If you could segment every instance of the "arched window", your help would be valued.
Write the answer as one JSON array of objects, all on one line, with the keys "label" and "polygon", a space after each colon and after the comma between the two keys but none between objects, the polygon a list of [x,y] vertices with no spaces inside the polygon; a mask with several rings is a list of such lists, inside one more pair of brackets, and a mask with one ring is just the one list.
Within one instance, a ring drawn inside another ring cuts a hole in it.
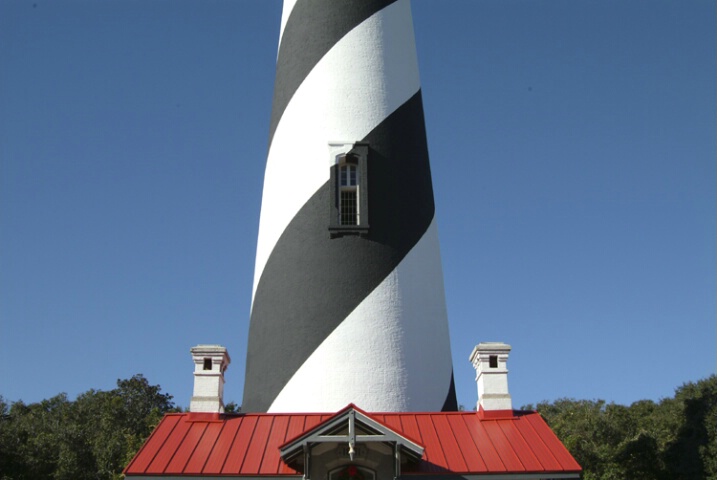
[{"label": "arched window", "polygon": [[365,467],[356,465],[345,465],[329,471],[329,480],[375,480],[376,476],[375,471]]}]

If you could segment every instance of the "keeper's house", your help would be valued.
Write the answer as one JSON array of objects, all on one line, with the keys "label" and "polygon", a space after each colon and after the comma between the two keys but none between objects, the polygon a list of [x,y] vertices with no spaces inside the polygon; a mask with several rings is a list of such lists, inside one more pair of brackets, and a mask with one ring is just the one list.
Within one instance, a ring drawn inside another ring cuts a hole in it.
[{"label": "keeper's house", "polygon": [[478,395],[478,411],[462,412],[364,412],[359,406],[351,404],[337,412],[289,414],[275,413],[225,414],[223,404],[224,373],[230,361],[225,348],[214,345],[201,345],[192,349],[195,366],[194,394],[189,413],[167,414],[123,473],[130,479],[181,478],[221,479],[236,478],[263,480],[439,480],[576,479],[580,477],[581,468],[537,412],[513,411],[508,388],[506,363],[511,346],[501,343],[481,343],[475,347],[470,358],[477,371]]}]

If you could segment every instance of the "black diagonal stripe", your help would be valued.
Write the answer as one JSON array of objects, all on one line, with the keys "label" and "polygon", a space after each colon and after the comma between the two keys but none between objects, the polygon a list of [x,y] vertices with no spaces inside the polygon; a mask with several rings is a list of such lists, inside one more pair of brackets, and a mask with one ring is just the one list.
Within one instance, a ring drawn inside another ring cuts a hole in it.
[{"label": "black diagonal stripe", "polygon": [[276,74],[269,140],[270,144],[279,121],[291,98],[309,73],[325,54],[345,35],[376,12],[398,0],[297,0],[284,29],[277,59]]},{"label": "black diagonal stripe", "polygon": [[[364,140],[369,143],[368,173],[370,224],[369,237],[347,236],[330,239],[328,230],[330,197],[328,182],[312,196],[291,221],[275,246],[266,264],[256,290],[250,324],[243,406],[244,412],[266,411],[295,372],[321,343],[394,269],[420,239],[430,224],[434,215],[434,202],[424,125],[421,95],[419,91],[371,132]],[[366,348],[358,337],[355,343],[344,348]]]},{"label": "black diagonal stripe", "polygon": [[451,376],[449,390],[445,401],[441,411],[458,411],[457,397],[455,389],[454,376],[452,371]]}]

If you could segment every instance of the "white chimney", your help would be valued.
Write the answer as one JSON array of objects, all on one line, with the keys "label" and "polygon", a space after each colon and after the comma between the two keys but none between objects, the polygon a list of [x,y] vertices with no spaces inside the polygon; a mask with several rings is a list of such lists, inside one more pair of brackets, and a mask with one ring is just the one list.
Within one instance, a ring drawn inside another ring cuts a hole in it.
[{"label": "white chimney", "polygon": [[507,367],[507,360],[511,349],[510,345],[500,342],[482,342],[475,346],[469,358],[477,372],[476,378],[478,391],[478,410],[489,411],[512,410],[512,401],[508,390]]},{"label": "white chimney", "polygon": [[226,348],[219,345],[199,345],[190,349],[195,366],[194,373],[194,389],[190,404],[190,412],[219,413],[224,413],[223,393],[224,387],[224,372],[231,361]]}]

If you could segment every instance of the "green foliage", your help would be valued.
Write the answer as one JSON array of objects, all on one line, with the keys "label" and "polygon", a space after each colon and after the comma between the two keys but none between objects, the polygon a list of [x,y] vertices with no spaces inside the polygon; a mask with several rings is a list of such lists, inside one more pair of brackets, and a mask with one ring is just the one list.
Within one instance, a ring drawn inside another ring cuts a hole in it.
[{"label": "green foliage", "polygon": [[694,383],[688,383],[677,389],[674,398],[664,399],[657,403],[649,400],[638,401],[628,407],[603,401],[561,399],[551,403],[545,402],[524,408],[539,411],[583,469],[583,479],[588,480],[615,480],[629,478],[635,480],[717,480],[717,375]]},{"label": "green foliage", "polygon": [[[584,480],[717,480],[717,375],[694,383],[688,383],[678,388],[674,397],[656,402],[645,400],[624,406],[603,401],[562,399],[523,408],[539,411],[583,468]],[[151,385],[141,374],[130,379],[117,381],[117,388],[110,391],[87,391],[70,402],[64,393],[28,406],[20,401],[10,404],[0,395],[0,480],[46,479],[121,479],[121,472],[165,413],[177,410],[170,395],[161,393],[161,387]],[[230,402],[226,407],[227,413],[240,411],[240,406]]]},{"label": "green foliage", "polygon": [[241,406],[239,405],[235,402],[229,402],[229,403],[225,405],[225,413],[229,414],[240,413],[241,413]]},{"label": "green foliage", "polygon": [[683,420],[677,432],[677,439],[668,449],[668,457],[675,467],[673,478],[677,480],[686,479],[717,479],[717,375],[696,383],[688,383],[677,389],[675,398],[683,407],[682,412]]},{"label": "green foliage", "polygon": [[28,405],[18,401],[9,406],[0,396],[0,480],[39,479],[122,479],[121,471],[140,447],[164,414],[175,409],[171,395],[161,393],[160,386],[153,386],[141,375],[136,375],[129,380],[117,380],[117,388],[107,392],[91,390],[79,395],[74,402],[68,401],[64,393],[48,400]]}]

